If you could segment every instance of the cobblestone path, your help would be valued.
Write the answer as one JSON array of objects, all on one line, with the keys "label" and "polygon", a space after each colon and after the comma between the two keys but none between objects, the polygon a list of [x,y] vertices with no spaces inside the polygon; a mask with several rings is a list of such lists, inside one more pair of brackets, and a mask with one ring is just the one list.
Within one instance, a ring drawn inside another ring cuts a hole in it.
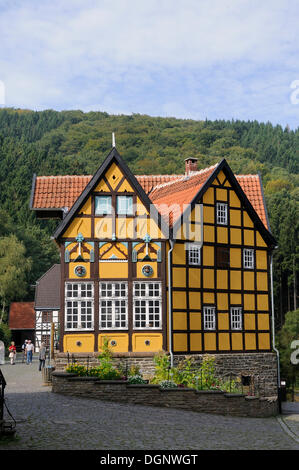
[{"label": "cobblestone path", "polygon": [[36,359],[31,366],[19,362],[15,365],[6,364],[0,367],[7,382],[5,393],[7,406],[17,422],[16,438],[11,441],[0,441],[0,450],[28,449],[41,450],[197,450],[246,450],[299,450],[299,444],[286,433],[275,418],[243,418],[211,415],[180,410],[127,405],[53,394],[50,386],[43,386]]}]

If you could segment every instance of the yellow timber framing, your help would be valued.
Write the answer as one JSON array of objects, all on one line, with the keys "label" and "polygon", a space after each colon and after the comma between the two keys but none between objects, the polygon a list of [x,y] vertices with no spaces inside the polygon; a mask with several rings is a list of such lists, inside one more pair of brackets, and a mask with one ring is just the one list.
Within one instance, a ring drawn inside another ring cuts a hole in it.
[{"label": "yellow timber framing", "polygon": [[[203,204],[204,222],[204,237],[201,252],[201,261],[199,266],[189,265],[188,252],[183,246],[189,242],[177,240],[172,253],[172,341],[174,354],[209,353],[269,352],[271,349],[269,256],[276,244],[275,240],[262,223],[230,169],[224,159],[218,166],[202,189],[193,200],[191,204]],[[215,330],[205,330],[203,323],[203,306],[215,308]],[[217,225],[216,206],[217,202],[226,203],[228,208],[228,216],[227,225]],[[242,307],[242,328],[238,330],[232,328],[230,311],[231,307]],[[246,269],[243,264],[243,248],[254,250],[254,269]],[[220,265],[217,255],[218,248],[228,251],[230,261],[227,266]],[[183,217],[177,224],[182,223]],[[190,224],[197,223],[190,220]]]}]

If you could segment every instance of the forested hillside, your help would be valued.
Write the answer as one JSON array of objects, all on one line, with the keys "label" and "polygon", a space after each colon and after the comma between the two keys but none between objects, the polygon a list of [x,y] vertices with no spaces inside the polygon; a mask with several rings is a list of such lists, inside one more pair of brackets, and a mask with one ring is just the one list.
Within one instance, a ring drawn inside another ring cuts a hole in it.
[{"label": "forested hillside", "polygon": [[239,121],[198,121],[169,118],[150,117],[145,115],[109,115],[105,112],[55,111],[50,110],[39,112],[23,110],[0,109],[0,301],[3,318],[6,318],[8,304],[14,300],[31,300],[35,292],[31,286],[53,263],[59,260],[56,246],[50,239],[56,225],[56,221],[37,221],[34,214],[28,209],[33,175],[93,174],[111,149],[111,133],[115,132],[117,149],[135,174],[184,173],[184,159],[190,156],[199,158],[199,169],[211,165],[225,157],[236,174],[261,172],[265,192],[272,231],[280,247],[275,253],[275,297],[277,328],[281,326],[285,312],[294,308],[296,288],[294,275],[298,261],[299,137],[299,128],[295,131],[263,123]]}]

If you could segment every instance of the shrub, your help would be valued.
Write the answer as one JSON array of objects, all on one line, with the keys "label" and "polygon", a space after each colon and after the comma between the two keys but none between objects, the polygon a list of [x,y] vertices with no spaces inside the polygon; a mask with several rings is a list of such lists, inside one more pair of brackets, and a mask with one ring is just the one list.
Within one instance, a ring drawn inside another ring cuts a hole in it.
[{"label": "shrub", "polygon": [[66,371],[69,372],[75,373],[79,376],[86,376],[97,377],[101,380],[117,380],[121,379],[123,374],[117,368],[113,366],[112,359],[112,354],[109,348],[108,339],[105,339],[102,353],[98,356],[99,360],[99,365],[88,369],[83,365],[75,363],[70,365],[66,368]]},{"label": "shrub", "polygon": [[194,359],[191,357],[187,357],[179,361],[178,365],[175,367],[170,367],[170,356],[160,353],[154,357],[155,367],[155,376],[151,381],[152,383],[163,384],[163,388],[167,388],[167,384],[175,384],[175,386],[185,386],[189,388],[194,388],[200,390],[220,390],[234,393],[240,391],[241,385],[239,379],[231,380],[224,380],[216,376],[215,371],[215,358],[212,356],[205,356],[200,366],[194,364]]},{"label": "shrub", "polygon": [[76,375],[80,376],[86,376],[87,374],[87,368],[83,365],[77,363],[73,363],[73,364],[68,365],[66,369],[65,368],[66,372],[78,374]]},{"label": "shrub", "polygon": [[0,322],[0,340],[2,340],[6,348],[10,345],[11,339],[11,331],[6,323],[2,322],[1,324]]},{"label": "shrub", "polygon": [[145,381],[141,375],[133,375],[128,378],[128,383],[131,384],[145,384],[147,383],[146,379]]},{"label": "shrub", "polygon": [[159,384],[162,389],[171,388],[177,388],[178,386],[175,382],[168,380],[163,380],[165,381],[161,381],[160,384]]}]

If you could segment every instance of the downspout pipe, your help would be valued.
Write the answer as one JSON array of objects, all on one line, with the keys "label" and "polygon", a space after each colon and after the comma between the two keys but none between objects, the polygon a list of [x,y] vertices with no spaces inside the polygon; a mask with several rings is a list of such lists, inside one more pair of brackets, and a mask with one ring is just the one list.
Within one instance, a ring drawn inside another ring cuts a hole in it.
[{"label": "downspout pipe", "polygon": [[271,293],[271,303],[272,325],[272,346],[273,350],[276,352],[277,358],[277,383],[278,389],[279,409],[281,413],[281,402],[280,391],[281,387],[280,370],[280,365],[279,352],[275,344],[275,322],[274,317],[275,319],[274,312],[274,299],[273,278],[273,252],[271,252],[270,259],[270,271]]}]

